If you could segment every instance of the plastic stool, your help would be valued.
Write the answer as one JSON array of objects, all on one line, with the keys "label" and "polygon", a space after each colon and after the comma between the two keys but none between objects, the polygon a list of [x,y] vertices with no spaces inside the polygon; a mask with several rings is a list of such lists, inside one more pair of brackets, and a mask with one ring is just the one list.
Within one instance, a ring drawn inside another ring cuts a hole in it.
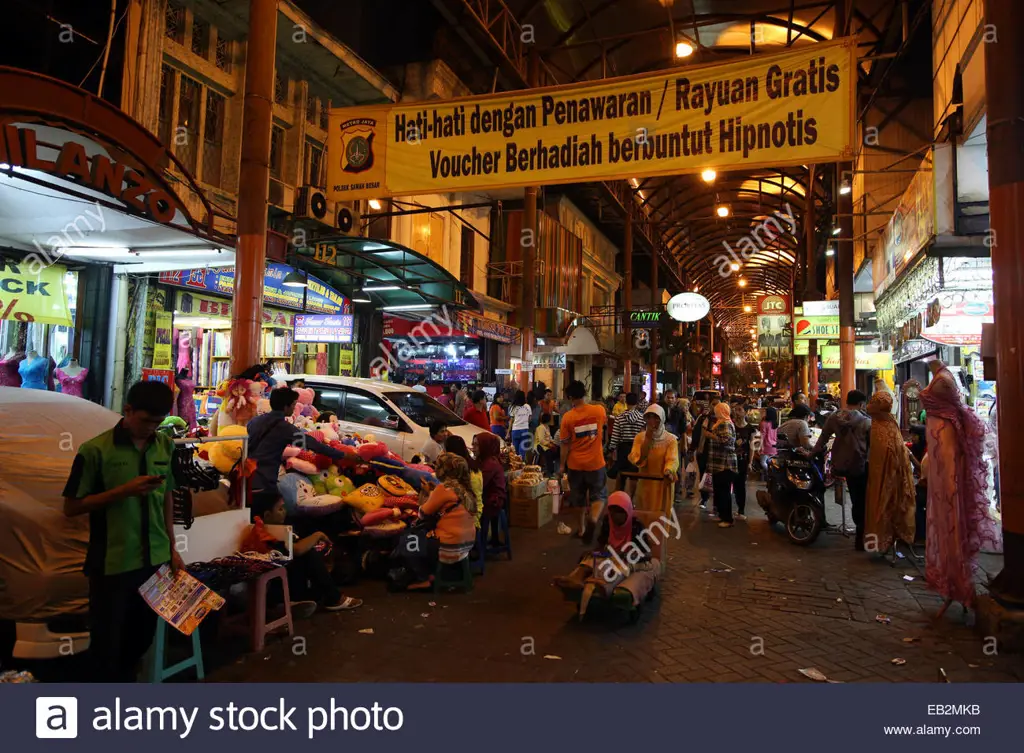
[{"label": "plastic stool", "polygon": [[471,568],[478,571],[481,576],[485,574],[486,552],[486,540],[483,535],[483,522],[481,519],[481,528],[477,529],[476,544],[475,551],[476,549],[477,558],[471,561]]},{"label": "plastic stool", "polygon": [[[509,522],[508,515],[505,509],[501,509],[496,519],[481,518],[481,527],[480,534],[483,538],[486,548],[486,554],[496,554],[507,553],[509,561],[512,561],[512,554]],[[497,527],[500,534],[502,542],[495,546],[489,545],[490,535],[490,529],[492,525]]]},{"label": "plastic stool", "polygon": [[[454,588],[458,588],[468,593],[473,590],[473,577],[468,556],[453,565],[447,565],[439,561],[435,574],[433,587],[435,592]],[[446,568],[454,568],[458,569],[460,578],[449,580],[443,576]]]},{"label": "plastic stool", "polygon": [[[287,626],[289,636],[294,636],[294,630],[290,600],[290,594],[286,568],[282,567],[277,567],[264,573],[248,584],[249,594],[248,607],[252,646],[254,652],[262,651],[265,645],[265,639],[268,634],[283,626]],[[266,611],[268,584],[275,579],[280,579],[282,584],[284,604],[284,616],[270,622],[266,621]]]},{"label": "plastic stool", "polygon": [[157,623],[153,654],[153,660],[150,670],[150,682],[155,683],[161,683],[165,680],[190,668],[195,667],[197,679],[201,681],[205,678],[199,631],[198,626],[191,635],[192,656],[170,667],[164,667],[168,624],[165,619],[159,618]]}]

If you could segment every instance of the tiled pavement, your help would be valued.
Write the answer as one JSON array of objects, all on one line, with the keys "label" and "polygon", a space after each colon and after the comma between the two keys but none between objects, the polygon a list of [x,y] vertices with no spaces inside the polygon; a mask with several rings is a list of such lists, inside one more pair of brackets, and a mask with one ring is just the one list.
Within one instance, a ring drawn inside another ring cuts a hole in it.
[{"label": "tiled pavement", "polygon": [[[538,532],[513,528],[514,562],[493,561],[471,594],[388,594],[381,582],[365,581],[349,592],[367,601],[355,614],[319,614],[297,625],[297,639],[274,638],[263,655],[249,654],[214,669],[207,678],[216,681],[271,681],[706,682],[808,682],[797,670],[814,667],[836,681],[936,681],[941,667],[952,682],[1015,682],[1024,679],[1024,656],[986,655],[984,639],[963,623],[959,607],[954,607],[938,627],[929,626],[928,617],[939,605],[910,563],[889,564],[852,551],[852,539],[824,533],[814,545],[802,549],[788,543],[780,527],[772,530],[757,508],[748,521],[722,531],[690,504],[677,506],[682,527],[681,539],[670,543],[668,572],[659,585],[660,594],[634,626],[617,614],[589,615],[582,624],[549,580],[571,569],[582,550],[578,540],[556,534],[553,523]],[[830,505],[830,522],[839,522],[839,508]],[[875,621],[878,613],[890,617],[889,625]]]}]

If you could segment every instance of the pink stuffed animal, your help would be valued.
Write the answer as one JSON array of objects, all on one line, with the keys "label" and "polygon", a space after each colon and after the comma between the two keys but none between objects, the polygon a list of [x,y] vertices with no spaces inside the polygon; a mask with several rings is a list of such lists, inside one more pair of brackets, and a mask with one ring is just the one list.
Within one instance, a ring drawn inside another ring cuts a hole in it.
[{"label": "pink stuffed animal", "polygon": [[299,395],[293,414],[293,418],[298,418],[299,416],[308,417],[314,420],[319,416],[319,412],[312,404],[315,397],[315,390],[311,388],[294,388]]}]

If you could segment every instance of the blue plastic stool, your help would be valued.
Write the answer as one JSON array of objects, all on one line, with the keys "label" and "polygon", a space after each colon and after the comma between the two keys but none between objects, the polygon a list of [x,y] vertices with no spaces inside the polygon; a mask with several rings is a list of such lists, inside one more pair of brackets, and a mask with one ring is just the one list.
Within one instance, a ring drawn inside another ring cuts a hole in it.
[{"label": "blue plastic stool", "polygon": [[[447,565],[439,561],[435,573],[433,588],[434,592],[455,588],[460,589],[467,593],[473,591],[473,578],[469,558],[467,557],[453,565]],[[459,578],[449,579],[443,575],[448,570],[458,570]]]},{"label": "blue plastic stool", "polygon": [[[512,554],[508,514],[503,508],[496,519],[489,519],[484,516],[481,520],[481,527],[479,536],[482,537],[487,554],[496,554],[507,553],[509,561],[512,561]],[[490,529],[492,525],[497,527],[500,534],[500,541],[503,542],[495,546],[490,546]]]},{"label": "blue plastic stool", "polygon": [[156,633],[154,642],[153,659],[150,677],[150,681],[154,683],[161,683],[167,679],[190,668],[195,667],[197,679],[203,681],[205,676],[199,632],[198,626],[191,636],[192,656],[170,667],[164,667],[168,624],[164,619],[158,618]]}]

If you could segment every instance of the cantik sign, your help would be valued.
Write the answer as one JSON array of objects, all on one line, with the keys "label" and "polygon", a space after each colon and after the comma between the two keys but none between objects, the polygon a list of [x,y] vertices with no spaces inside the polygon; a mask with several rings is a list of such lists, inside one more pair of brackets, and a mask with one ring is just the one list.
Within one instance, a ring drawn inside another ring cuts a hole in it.
[{"label": "cantik sign", "polygon": [[[13,167],[40,171],[59,178],[72,180],[88,188],[112,197],[124,203],[130,209],[165,224],[174,220],[180,202],[144,173],[101,154],[89,156],[84,145],[73,139],[74,134],[66,132],[68,138],[60,145],[43,144],[37,141],[37,132],[32,128],[6,124],[0,134],[0,161]],[[59,150],[55,159],[45,159],[40,152],[44,149],[48,151]]]}]

